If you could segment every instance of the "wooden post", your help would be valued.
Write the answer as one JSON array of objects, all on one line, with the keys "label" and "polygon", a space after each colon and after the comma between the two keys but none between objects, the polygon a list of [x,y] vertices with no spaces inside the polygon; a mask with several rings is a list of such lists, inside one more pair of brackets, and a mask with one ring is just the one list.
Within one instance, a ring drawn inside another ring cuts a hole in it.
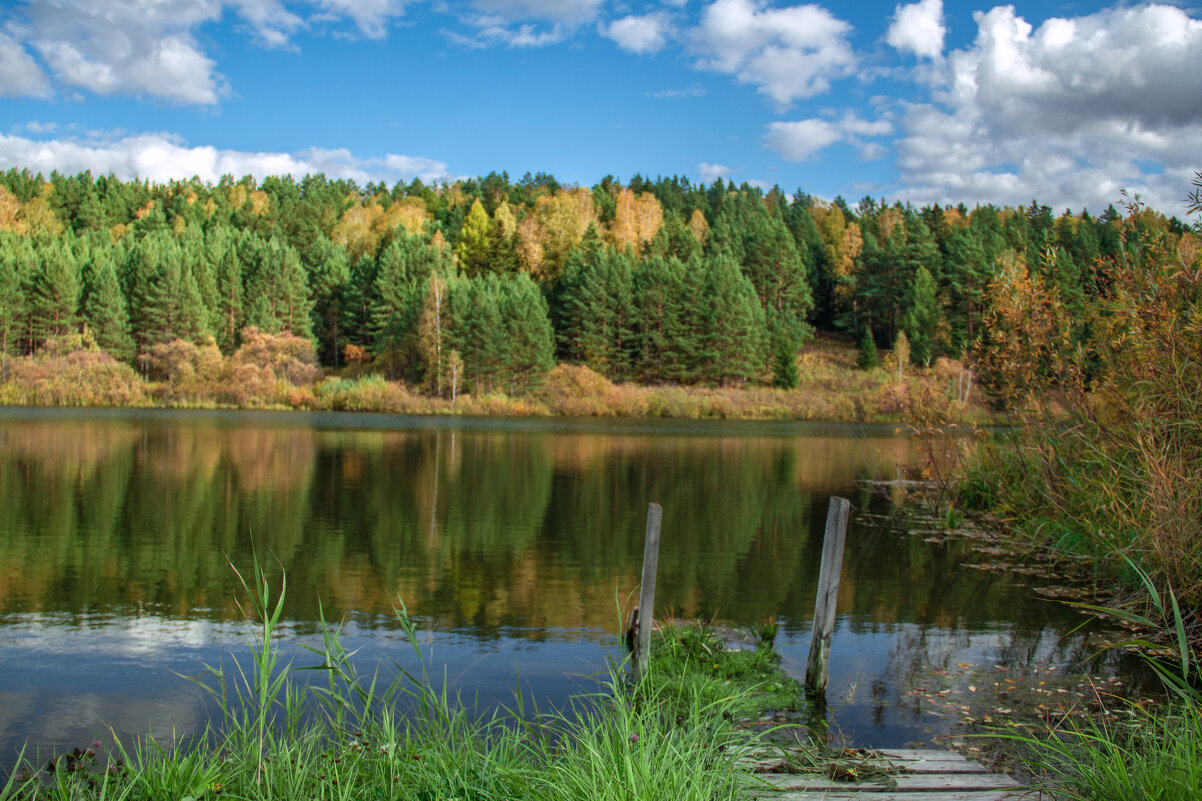
[{"label": "wooden post", "polygon": [[646,673],[649,661],[658,555],[662,517],[662,508],[659,504],[651,503],[648,510],[640,600],[637,621],[638,628],[636,632],[634,654],[634,679],[638,682]]},{"label": "wooden post", "polygon": [[830,497],[812,631],[811,644],[806,672],[805,683],[810,693],[823,693],[828,683],[828,665],[831,643],[836,620],[836,604],[849,515],[850,504],[848,500],[836,497]]}]

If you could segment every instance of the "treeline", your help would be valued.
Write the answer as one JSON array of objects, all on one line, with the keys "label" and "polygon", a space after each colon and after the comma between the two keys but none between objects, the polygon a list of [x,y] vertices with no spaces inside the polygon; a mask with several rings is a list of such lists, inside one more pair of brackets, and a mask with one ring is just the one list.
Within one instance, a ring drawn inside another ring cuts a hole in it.
[{"label": "treeline", "polygon": [[[1017,208],[889,205],[866,196],[853,210],[847,203],[717,181],[708,186],[675,177],[619,183],[608,177],[591,188],[562,186],[545,173],[513,182],[504,173],[442,186],[357,184],[318,176],[153,184],[84,175],[44,177],[13,169],[0,175],[0,354],[31,355],[48,340],[86,327],[103,349],[122,361],[142,366],[157,345],[176,340],[215,344],[227,356],[238,349],[248,328],[309,338],[326,366],[362,365],[446,398],[460,392],[519,394],[532,388],[557,360],[583,363],[613,380],[735,385],[750,381],[796,385],[796,352],[814,328],[848,332],[860,341],[864,365],[904,333],[914,364],[930,364],[938,355],[961,356],[974,343],[987,341],[991,285],[1019,270],[1051,282],[1070,311],[1105,289],[1104,265],[1122,257],[1119,212],[1054,214],[1048,206]],[[1180,237],[1183,223],[1143,210],[1135,222],[1146,231]]]}]

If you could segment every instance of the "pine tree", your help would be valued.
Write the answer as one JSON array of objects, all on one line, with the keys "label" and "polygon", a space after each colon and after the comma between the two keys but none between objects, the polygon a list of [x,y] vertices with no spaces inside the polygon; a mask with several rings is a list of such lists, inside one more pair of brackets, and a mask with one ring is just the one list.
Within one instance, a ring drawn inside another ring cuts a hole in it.
[{"label": "pine tree", "polygon": [[418,369],[417,328],[428,286],[428,279],[432,274],[451,275],[451,266],[444,250],[431,246],[423,237],[402,234],[381,253],[373,294],[375,298],[372,308],[373,353],[389,362],[392,372],[403,371],[413,380]]},{"label": "pine tree", "polygon": [[560,334],[564,350],[568,358],[580,361],[599,373],[615,379],[627,377],[629,370],[634,314],[632,294],[633,278],[633,263],[629,253],[619,253],[608,247],[596,249],[586,246],[572,250],[561,279],[558,295],[561,325]]},{"label": "pine tree", "polygon": [[528,392],[541,384],[546,374],[554,365],[554,333],[551,326],[547,305],[540,290],[527,275],[522,274],[510,279],[502,279],[502,299],[501,310],[508,345],[507,366],[509,391],[511,395]]},{"label": "pine tree", "polygon": [[319,354],[326,363],[339,365],[343,333],[341,327],[347,295],[350,273],[346,250],[336,245],[320,234],[318,240],[312,243],[307,252],[307,267],[314,304],[313,312],[314,334],[319,344]]},{"label": "pine tree", "polygon": [[497,276],[489,275],[454,282],[452,293],[453,340],[462,359],[465,383],[475,395],[487,394],[496,388],[499,377],[503,370],[503,356],[506,346],[504,339],[504,328],[500,307],[500,295]]},{"label": "pine tree", "polygon": [[31,277],[30,289],[27,294],[33,336],[39,344],[48,338],[60,336],[75,328],[80,296],[79,267],[70,251],[59,240],[41,249],[38,266]]},{"label": "pine tree", "polygon": [[84,316],[97,344],[116,359],[128,362],[133,359],[135,349],[129,328],[129,321],[125,299],[120,290],[115,267],[110,259],[103,259],[94,265],[92,283],[84,309]]},{"label": "pine tree", "polygon": [[634,368],[643,381],[648,383],[676,380],[683,374],[689,348],[684,340],[686,331],[683,320],[684,266],[677,258],[652,257],[644,260],[633,276],[633,306],[632,313]]},{"label": "pine tree", "polygon": [[240,333],[244,325],[245,316],[242,265],[236,246],[232,243],[221,255],[216,267],[216,287],[218,295],[215,318],[214,335],[220,350],[227,355],[232,354],[240,344]]},{"label": "pine tree", "polygon": [[247,317],[247,324],[271,333],[286,332],[305,338],[311,337],[312,331],[311,309],[312,304],[307,277],[296,250],[273,237],[269,242],[257,271],[248,285],[252,299],[252,305]]},{"label": "pine tree", "polygon": [[26,237],[0,232],[0,355],[19,353],[22,336],[25,330],[24,322],[29,318],[25,290],[29,283],[28,275],[33,263],[33,252]]},{"label": "pine tree", "polygon": [[497,207],[492,225],[489,230],[486,262],[489,266],[490,271],[500,275],[514,275],[520,270],[520,260],[516,230],[517,225],[507,203],[503,201]]},{"label": "pine tree", "polygon": [[728,253],[720,252],[706,260],[705,305],[706,329],[702,355],[706,367],[705,378],[725,386],[744,382],[753,377],[764,362],[764,349],[767,331],[763,311],[753,286]]}]

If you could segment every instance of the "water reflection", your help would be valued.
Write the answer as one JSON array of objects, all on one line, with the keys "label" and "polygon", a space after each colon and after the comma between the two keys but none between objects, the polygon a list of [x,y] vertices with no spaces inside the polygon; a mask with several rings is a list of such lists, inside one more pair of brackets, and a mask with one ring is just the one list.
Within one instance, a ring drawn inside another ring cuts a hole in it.
[{"label": "water reflection", "polygon": [[[312,636],[318,616],[352,619],[348,633],[367,654],[393,652],[397,636],[390,612],[398,595],[424,623],[448,676],[466,688],[506,697],[515,670],[553,695],[578,689],[575,675],[603,662],[620,619],[617,608],[637,586],[647,503],[661,503],[665,519],[657,604],[683,617],[712,616],[747,623],[775,614],[783,621],[786,656],[807,643],[827,498],[841,493],[862,509],[871,502],[855,481],[864,476],[890,478],[914,456],[910,442],[889,433],[779,425],[573,424],[562,421],[438,421],[365,416],[7,410],[0,412],[0,672],[21,678],[6,683],[0,737],[5,748],[26,738],[67,745],[82,721],[124,721],[136,732],[167,710],[178,727],[204,718],[189,690],[166,669],[190,672],[238,643],[235,565],[246,570],[254,552],[283,566],[290,584],[286,616],[297,637]],[[1031,603],[1015,579],[963,570],[961,549],[853,525],[844,570],[831,688],[850,687],[857,676],[887,677],[905,640],[1008,632],[1038,632],[1068,625],[1045,604]],[[72,717],[53,715],[59,707],[93,711]]]}]

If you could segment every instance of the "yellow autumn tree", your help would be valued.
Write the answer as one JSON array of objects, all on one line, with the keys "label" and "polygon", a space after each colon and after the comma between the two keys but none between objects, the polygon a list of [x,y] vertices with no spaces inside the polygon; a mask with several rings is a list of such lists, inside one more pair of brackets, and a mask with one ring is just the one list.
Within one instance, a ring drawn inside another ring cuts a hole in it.
[{"label": "yellow autumn tree", "polygon": [[552,280],[557,276],[571,248],[582,239],[589,224],[596,221],[591,192],[587,188],[577,187],[561,190],[553,195],[545,195],[537,197],[533,211],[518,222],[519,253],[525,269],[543,280]]},{"label": "yellow autumn tree", "polygon": [[703,212],[699,209],[694,209],[690,216],[687,226],[699,243],[704,245],[708,238],[710,230],[709,224]]},{"label": "yellow autumn tree", "polygon": [[615,199],[615,217],[608,230],[608,239],[619,251],[631,247],[637,254],[644,245],[653,239],[663,222],[663,209],[655,195],[644,192],[637,196],[629,189],[623,189]]},{"label": "yellow autumn tree", "polygon": [[399,227],[411,234],[421,234],[430,217],[421,198],[409,197],[397,203],[385,203],[383,197],[374,197],[353,205],[345,211],[331,232],[331,240],[347,249],[352,264],[365,254],[375,253],[385,235]]}]

